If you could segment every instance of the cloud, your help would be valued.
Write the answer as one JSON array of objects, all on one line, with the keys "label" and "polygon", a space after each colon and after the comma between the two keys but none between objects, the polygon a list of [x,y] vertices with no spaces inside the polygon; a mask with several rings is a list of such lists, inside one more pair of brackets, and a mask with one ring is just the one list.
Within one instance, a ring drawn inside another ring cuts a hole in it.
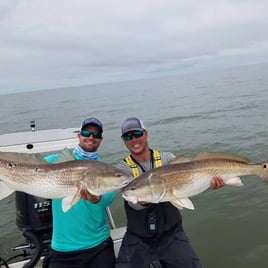
[{"label": "cloud", "polygon": [[232,0],[215,1],[207,0],[203,1],[149,0],[124,1],[118,0],[101,0],[95,1],[73,0],[42,1],[34,0],[2,0],[0,4],[0,56],[1,60],[0,71],[0,93],[9,90],[29,90],[133,79],[143,78],[171,73],[181,72],[186,62],[199,62],[201,70],[207,59],[215,61],[237,57],[248,63],[268,60],[268,20],[267,14],[268,4],[267,0],[230,1]]}]

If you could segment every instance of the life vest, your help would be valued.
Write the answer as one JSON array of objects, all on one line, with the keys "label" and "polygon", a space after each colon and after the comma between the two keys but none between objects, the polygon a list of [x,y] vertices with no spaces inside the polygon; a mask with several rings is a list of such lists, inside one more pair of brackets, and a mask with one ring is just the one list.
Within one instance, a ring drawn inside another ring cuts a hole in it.
[{"label": "life vest", "polygon": [[[162,202],[145,206],[140,210],[133,209],[127,201],[125,201],[124,205],[128,221],[127,226],[127,233],[134,235],[149,242],[153,239],[152,241],[159,241],[154,239],[156,236],[161,237],[165,237],[168,232],[169,236],[176,232],[183,232],[181,215],[178,209],[173,206],[170,202]],[[134,177],[135,178],[140,175],[140,171],[145,172],[144,168],[133,158],[130,155],[124,158],[125,161],[131,169]],[[162,166],[162,162],[160,152],[156,150],[151,150],[151,166],[154,168]]]},{"label": "life vest", "polygon": [[[128,155],[128,156],[124,158],[125,162],[128,164],[132,171],[134,179],[140,175],[139,172],[138,166],[138,162],[135,161],[131,156],[132,155]],[[160,152],[157,150],[151,150],[152,157],[153,161],[153,167],[158,167],[162,166],[162,162]],[[141,166],[139,167],[145,172]]]}]

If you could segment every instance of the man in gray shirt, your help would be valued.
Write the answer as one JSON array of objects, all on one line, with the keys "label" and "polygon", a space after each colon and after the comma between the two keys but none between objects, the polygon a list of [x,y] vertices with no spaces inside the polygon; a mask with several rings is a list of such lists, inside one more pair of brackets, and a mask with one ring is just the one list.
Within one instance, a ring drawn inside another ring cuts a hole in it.
[{"label": "man in gray shirt", "polygon": [[[180,268],[201,268],[202,264],[191,246],[182,226],[182,218],[178,209],[173,206],[170,202],[165,202],[154,204],[142,203],[132,204],[125,201],[124,203],[127,220],[127,229],[118,255],[116,268],[148,268],[151,263],[151,267]],[[149,148],[148,141],[148,133],[142,121],[138,118],[128,118],[123,123],[121,128],[123,141],[130,153],[130,155],[124,158],[117,166],[117,167],[133,176],[135,178],[144,172],[156,167],[168,164],[171,160],[175,158],[175,155],[169,152],[161,152]],[[214,176],[211,180],[211,188],[214,189],[224,186],[222,178]]]}]

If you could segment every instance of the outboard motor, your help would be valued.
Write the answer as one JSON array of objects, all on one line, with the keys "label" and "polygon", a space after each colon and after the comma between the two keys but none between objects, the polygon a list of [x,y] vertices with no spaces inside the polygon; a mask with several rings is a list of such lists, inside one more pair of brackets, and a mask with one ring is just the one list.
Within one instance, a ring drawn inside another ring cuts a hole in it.
[{"label": "outboard motor", "polygon": [[16,192],[16,223],[18,228],[22,231],[24,236],[26,239],[26,244],[18,246],[13,249],[23,249],[28,250],[28,254],[31,259],[24,267],[30,268],[35,266],[38,261],[42,255],[46,255],[48,253],[49,247],[51,241],[52,229],[52,217],[51,200],[38,197],[21,192]]}]

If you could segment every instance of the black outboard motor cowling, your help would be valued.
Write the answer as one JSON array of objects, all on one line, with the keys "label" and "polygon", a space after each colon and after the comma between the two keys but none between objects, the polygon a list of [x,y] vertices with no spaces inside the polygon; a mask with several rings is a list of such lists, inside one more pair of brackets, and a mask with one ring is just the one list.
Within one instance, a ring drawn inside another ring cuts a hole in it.
[{"label": "black outboard motor cowling", "polygon": [[16,223],[19,229],[23,231],[28,230],[40,233],[46,232],[50,229],[52,229],[52,218],[51,201],[50,199],[46,199],[31,195],[21,192],[16,192]]},{"label": "black outboard motor cowling", "polygon": [[29,256],[32,260],[24,266],[29,268],[34,267],[39,260],[42,255],[46,255],[48,252],[51,240],[52,232],[52,213],[51,200],[42,198],[24,193],[25,192],[16,192],[16,224],[18,228],[22,231],[25,238],[30,248]]}]

